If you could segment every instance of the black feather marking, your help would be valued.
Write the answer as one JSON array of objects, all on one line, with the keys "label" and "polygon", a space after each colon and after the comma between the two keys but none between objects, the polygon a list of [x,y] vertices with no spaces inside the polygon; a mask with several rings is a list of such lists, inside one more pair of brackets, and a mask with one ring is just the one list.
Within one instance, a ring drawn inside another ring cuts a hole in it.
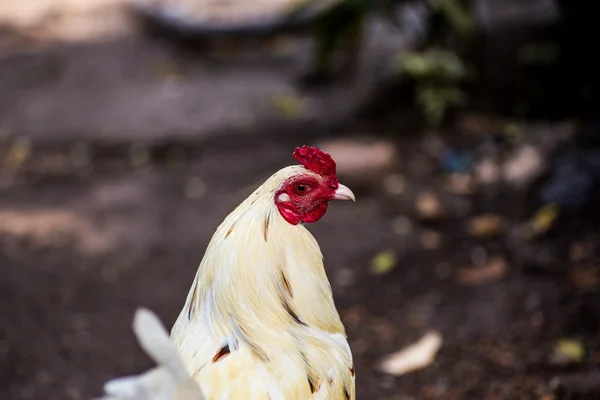
[{"label": "black feather marking", "polygon": [[348,388],[344,388],[344,395],[346,400],[350,400],[350,395],[347,389]]},{"label": "black feather marking", "polygon": [[267,241],[268,235],[268,231],[270,220],[270,212],[265,219],[263,229],[263,233],[265,242]]},{"label": "black feather marking", "polygon": [[242,343],[249,347],[253,354],[263,362],[271,362],[267,355],[265,351],[249,340],[247,333],[240,325],[236,325],[237,329],[236,335]]},{"label": "black feather marking", "polygon": [[302,358],[306,368],[307,380],[312,394],[320,390],[322,379],[314,375],[313,370],[310,365],[310,362],[304,353],[300,352]]},{"label": "black feather marking", "polygon": [[355,372],[353,364],[350,368],[350,372],[352,377],[356,376],[355,375]]},{"label": "black feather marking", "polygon": [[284,288],[291,298],[293,298],[293,292],[290,284],[286,277],[284,272],[282,270],[282,276],[283,284]]},{"label": "black feather marking", "polygon": [[308,325],[302,321],[298,316],[286,299],[283,299],[282,303],[286,311],[294,320],[296,322],[301,325],[306,326]]},{"label": "black feather marking", "polygon": [[227,344],[222,347],[217,352],[214,356],[212,360],[213,363],[215,363],[221,360],[226,357],[230,354],[230,349],[228,344]]},{"label": "black feather marking", "polygon": [[227,232],[225,236],[225,239],[227,239],[232,232],[234,228],[236,223],[234,222],[231,226]]}]

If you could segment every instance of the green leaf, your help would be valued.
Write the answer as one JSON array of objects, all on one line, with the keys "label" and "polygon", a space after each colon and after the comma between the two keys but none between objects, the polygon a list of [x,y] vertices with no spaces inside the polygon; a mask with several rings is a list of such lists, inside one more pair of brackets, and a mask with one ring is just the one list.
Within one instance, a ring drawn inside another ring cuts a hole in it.
[{"label": "green leaf", "polygon": [[385,274],[389,272],[396,266],[397,262],[397,257],[395,253],[391,251],[387,250],[379,253],[372,259],[371,266],[371,272],[377,275],[381,275]]},{"label": "green leaf", "polygon": [[556,347],[556,351],[567,358],[575,362],[582,362],[585,356],[585,352],[584,347],[581,342],[575,340],[567,339],[562,339],[557,342]]}]

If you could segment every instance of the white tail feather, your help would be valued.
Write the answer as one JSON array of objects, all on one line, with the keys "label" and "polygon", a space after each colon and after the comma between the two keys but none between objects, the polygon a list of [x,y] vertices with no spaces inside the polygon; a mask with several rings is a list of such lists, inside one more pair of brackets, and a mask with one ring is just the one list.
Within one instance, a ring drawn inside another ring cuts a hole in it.
[{"label": "white tail feather", "polygon": [[126,377],[116,378],[106,383],[104,387],[105,395],[101,400],[204,400],[200,388],[187,371],[181,361],[174,345],[171,341],[167,332],[157,316],[150,310],[140,307],[135,314],[133,324],[133,330],[142,349],[157,363],[158,367],[139,375]]}]

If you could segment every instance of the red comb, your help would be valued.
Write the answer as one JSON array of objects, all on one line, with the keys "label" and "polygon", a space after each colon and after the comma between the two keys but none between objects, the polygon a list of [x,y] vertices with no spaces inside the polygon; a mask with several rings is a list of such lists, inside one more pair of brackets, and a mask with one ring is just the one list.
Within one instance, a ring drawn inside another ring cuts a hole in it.
[{"label": "red comb", "polygon": [[336,169],[336,163],[329,154],[324,152],[318,148],[309,146],[304,146],[302,147],[296,148],[293,154],[294,158],[306,168],[321,175],[335,177]]}]

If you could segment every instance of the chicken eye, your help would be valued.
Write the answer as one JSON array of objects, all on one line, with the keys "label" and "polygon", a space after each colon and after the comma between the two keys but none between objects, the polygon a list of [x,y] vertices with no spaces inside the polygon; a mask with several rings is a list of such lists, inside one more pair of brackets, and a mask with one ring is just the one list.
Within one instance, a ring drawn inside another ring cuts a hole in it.
[{"label": "chicken eye", "polygon": [[308,186],[304,184],[297,184],[295,188],[295,192],[300,195],[304,194],[307,192],[308,188]]}]

